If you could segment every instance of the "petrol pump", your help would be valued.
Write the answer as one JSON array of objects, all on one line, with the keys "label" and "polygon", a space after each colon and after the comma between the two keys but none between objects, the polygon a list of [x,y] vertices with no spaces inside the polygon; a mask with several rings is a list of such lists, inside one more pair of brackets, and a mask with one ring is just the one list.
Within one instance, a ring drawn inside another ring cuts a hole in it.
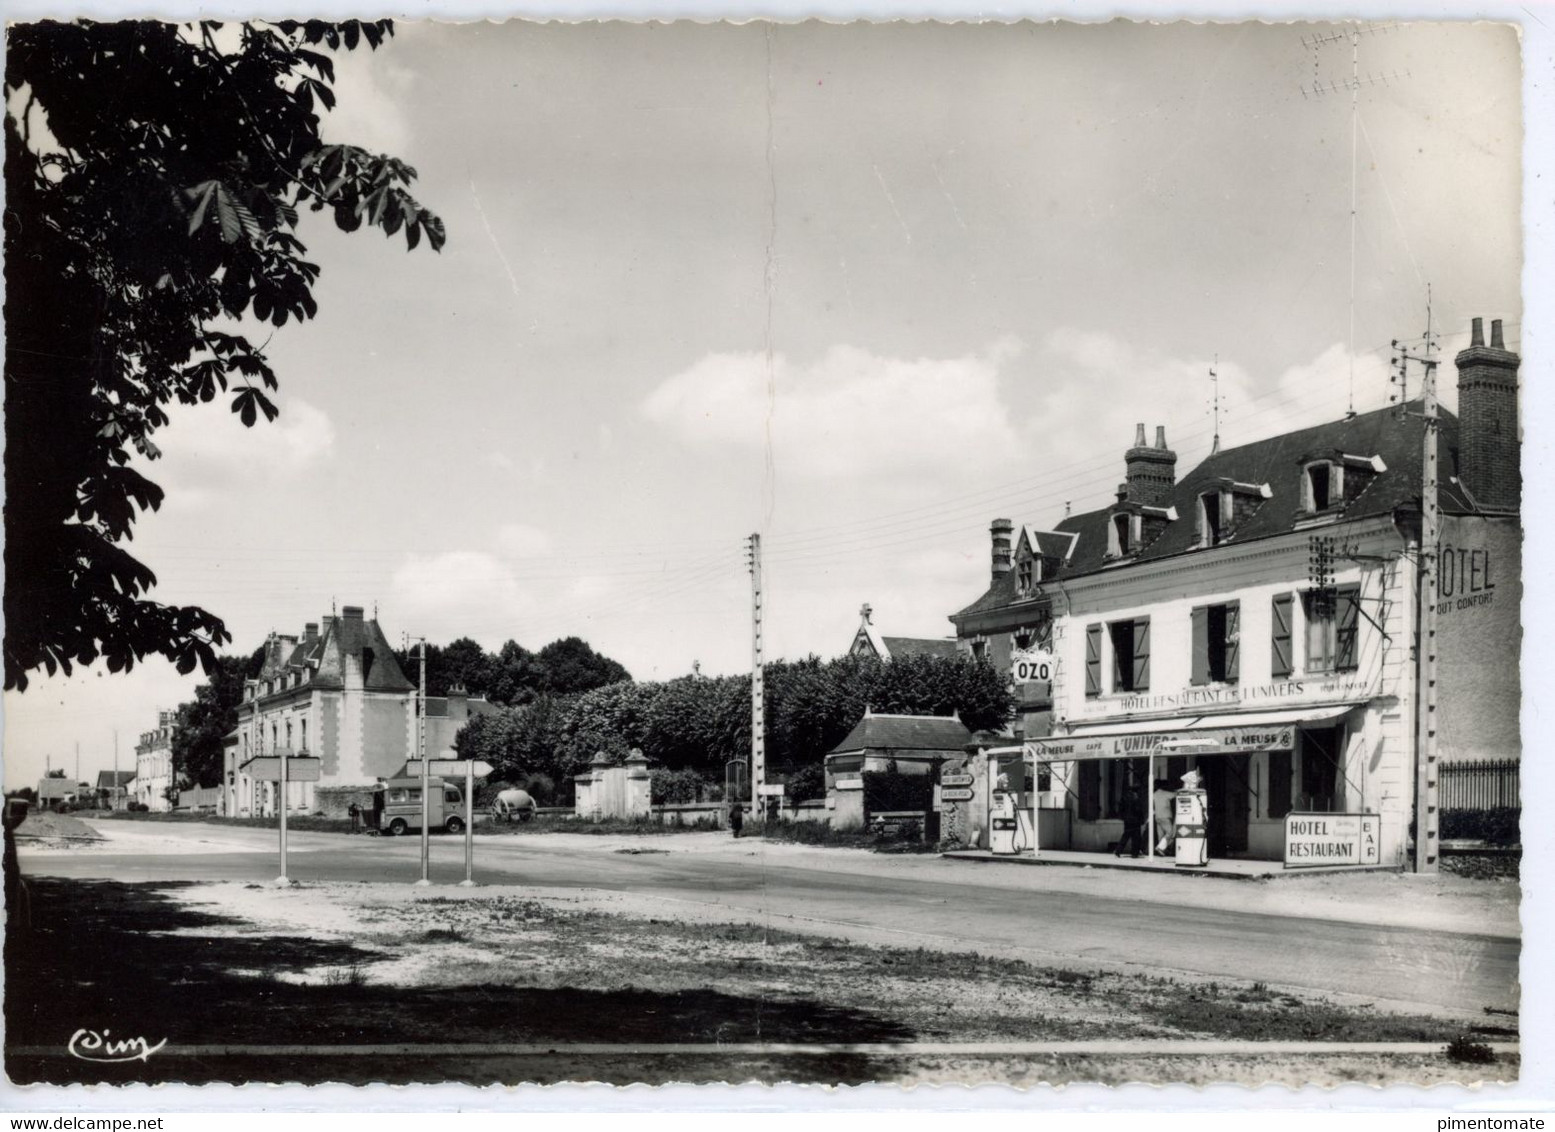
[{"label": "petrol pump", "polygon": [[1010,752],[1016,761],[1007,770],[990,760],[989,772],[992,785],[989,795],[989,848],[995,855],[1010,855],[1032,851],[1036,845],[1034,805],[1036,800],[1034,776],[1031,765],[1026,763],[1023,750]]},{"label": "petrol pump", "polygon": [[1175,794],[1175,864],[1179,867],[1203,867],[1208,864],[1207,841],[1207,792],[1201,787],[1199,771],[1193,769],[1182,777],[1182,786]]},{"label": "petrol pump", "polygon": [[1017,853],[1019,826],[1016,799],[1010,788],[1008,773],[999,773],[995,781],[995,787],[990,795],[990,851],[997,855],[1013,855]]}]

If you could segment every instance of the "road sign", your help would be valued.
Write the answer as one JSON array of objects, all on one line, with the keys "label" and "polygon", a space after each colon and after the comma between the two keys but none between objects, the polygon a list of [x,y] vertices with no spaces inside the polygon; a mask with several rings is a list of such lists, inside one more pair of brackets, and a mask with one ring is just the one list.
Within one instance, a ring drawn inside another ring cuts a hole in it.
[{"label": "road sign", "polygon": [[944,774],[941,779],[941,785],[947,787],[958,787],[971,786],[974,782],[974,776],[970,774]]},{"label": "road sign", "polygon": [[941,801],[946,802],[961,802],[973,800],[974,792],[971,788],[942,788],[940,793]]},{"label": "road sign", "polygon": [[1012,676],[1016,684],[1033,683],[1049,683],[1052,679],[1054,664],[1053,654],[1049,652],[1029,651],[1012,654]]},{"label": "road sign", "polygon": [[761,784],[758,788],[758,794],[764,796],[775,796],[782,797],[785,793],[786,788],[784,784]]},{"label": "road sign", "polygon": [[[428,774],[440,776],[461,776],[466,774],[467,770],[472,768],[472,760],[458,759],[433,759],[429,761]],[[475,777],[480,778],[489,777],[495,769],[492,765],[482,760],[473,760],[473,772]],[[419,776],[422,772],[420,759],[407,762],[407,772],[409,776]]]},{"label": "road sign", "polygon": [[[291,757],[287,759],[286,777],[289,782],[316,782],[320,780],[321,760],[315,757]],[[281,780],[281,757],[254,757],[241,769],[255,780],[277,782]]]}]

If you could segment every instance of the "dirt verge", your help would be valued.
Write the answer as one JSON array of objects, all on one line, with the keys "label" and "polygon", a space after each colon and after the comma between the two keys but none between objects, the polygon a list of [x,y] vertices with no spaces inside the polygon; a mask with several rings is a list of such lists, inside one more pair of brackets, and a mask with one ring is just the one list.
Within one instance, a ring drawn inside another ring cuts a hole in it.
[{"label": "dirt verge", "polygon": [[[1260,984],[1194,982],[1061,968],[993,957],[863,945],[739,924],[609,914],[580,901],[491,888],[448,898],[384,886],[333,884],[284,889],[239,884],[137,885],[43,879],[28,881],[28,904],[8,920],[7,1069],[16,1081],[418,1081],[432,1079],[504,1083],[615,1079],[628,1066],[634,1080],[788,1080],[830,1083],[888,1080],[1191,1080],[1184,1059],[1138,1057],[1104,1068],[1096,1058],[951,1058],[883,1055],[748,1054],[705,1060],[669,1057],[586,1058],[573,1053],[462,1059],[167,1057],[107,1066],[62,1056],[19,1056],[21,1046],[62,1051],[79,1028],[182,1045],[358,1044],[395,1042],[574,1044],[581,1043],[877,1043],[1206,1038],[1258,1041],[1448,1041],[1458,1030],[1435,1018],[1377,1012]],[[1349,1081],[1502,1080],[1516,1075],[1515,1062],[1443,1067],[1440,1079],[1405,1061],[1403,1059],[1201,1059],[1212,1080],[1333,1084]],[[1487,1027],[1482,1037],[1506,1040],[1502,1027]]]}]

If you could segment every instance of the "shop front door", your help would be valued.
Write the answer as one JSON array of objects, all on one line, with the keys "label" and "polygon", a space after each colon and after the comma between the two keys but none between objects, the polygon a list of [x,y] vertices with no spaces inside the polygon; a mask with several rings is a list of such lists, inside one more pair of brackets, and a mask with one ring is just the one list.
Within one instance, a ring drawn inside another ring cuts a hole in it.
[{"label": "shop front door", "polygon": [[1248,850],[1249,788],[1250,754],[1204,756],[1197,761],[1206,791],[1208,848],[1211,859],[1239,855]]}]

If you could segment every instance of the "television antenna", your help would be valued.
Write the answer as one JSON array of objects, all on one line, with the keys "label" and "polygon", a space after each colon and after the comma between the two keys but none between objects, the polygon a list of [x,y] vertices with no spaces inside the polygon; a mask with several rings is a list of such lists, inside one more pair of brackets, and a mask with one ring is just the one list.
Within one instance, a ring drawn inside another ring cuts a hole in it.
[{"label": "television antenna", "polygon": [[[1358,94],[1363,88],[1390,84],[1409,78],[1409,73],[1396,71],[1375,75],[1369,72],[1363,78],[1359,66],[1359,48],[1362,37],[1383,35],[1403,25],[1397,24],[1373,24],[1355,23],[1335,32],[1317,34],[1301,38],[1304,46],[1313,53],[1313,81],[1300,88],[1304,98],[1314,99],[1349,92],[1351,102],[1350,235],[1348,378],[1349,390],[1347,418],[1355,417],[1354,385],[1355,381],[1356,262],[1358,110]],[[1323,48],[1346,43],[1351,47],[1351,71],[1348,77],[1325,80],[1321,76],[1320,55]]]},{"label": "television antenna", "polygon": [[1209,374],[1212,384],[1212,411],[1214,427],[1211,451],[1209,455],[1216,455],[1220,449],[1220,403],[1218,369],[1218,352],[1209,370]]}]

